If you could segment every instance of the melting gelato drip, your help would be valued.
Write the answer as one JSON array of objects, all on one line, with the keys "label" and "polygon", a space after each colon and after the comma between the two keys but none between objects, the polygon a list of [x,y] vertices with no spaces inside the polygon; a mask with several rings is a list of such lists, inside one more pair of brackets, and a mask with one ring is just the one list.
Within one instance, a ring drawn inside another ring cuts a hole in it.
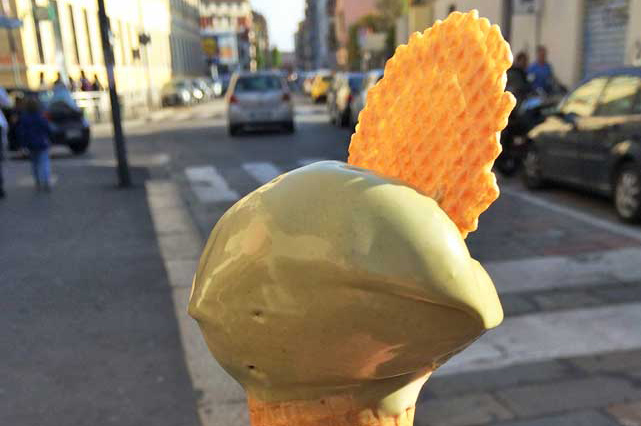
[{"label": "melting gelato drip", "polygon": [[503,319],[503,312],[493,284],[478,262],[472,259],[458,229],[434,201],[404,183],[338,162],[319,162],[281,176],[246,196],[225,213],[213,230],[200,261],[192,290],[189,312],[198,321],[210,350],[222,366],[245,388],[250,399],[274,404],[280,401],[311,401],[344,397],[379,414],[399,415],[414,406],[419,390],[431,372]]}]

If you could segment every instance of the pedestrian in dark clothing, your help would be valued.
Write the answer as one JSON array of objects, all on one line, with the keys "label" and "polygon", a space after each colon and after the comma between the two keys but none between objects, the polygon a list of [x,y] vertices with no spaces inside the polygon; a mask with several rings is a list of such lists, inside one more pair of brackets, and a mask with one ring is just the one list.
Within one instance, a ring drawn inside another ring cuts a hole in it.
[{"label": "pedestrian in dark clothing", "polygon": [[0,199],[5,197],[3,174],[3,170],[4,152],[4,146],[8,144],[8,136],[9,124],[7,120],[2,111],[2,109],[7,109],[10,105],[10,100],[6,91],[3,87],[0,86]]},{"label": "pedestrian in dark clothing", "polygon": [[531,90],[530,84],[528,80],[528,55],[522,51],[517,54],[512,67],[507,72],[507,90],[513,94],[519,103],[528,95]]},{"label": "pedestrian in dark clothing", "polygon": [[92,84],[92,90],[95,91],[100,91],[102,90],[102,86],[99,79],[97,74],[94,74],[94,81]]},{"label": "pedestrian in dark clothing", "polygon": [[50,135],[50,128],[48,122],[42,113],[38,100],[34,98],[30,98],[25,101],[25,107],[24,111],[20,116],[17,127],[17,135],[22,147],[26,148],[29,152],[32,164],[32,168],[37,190],[41,189],[47,192],[50,192],[50,162],[49,157]]},{"label": "pedestrian in dark clothing", "polygon": [[57,75],[56,79],[53,84],[53,87],[63,85],[61,86],[66,86],[62,78],[62,76],[60,72],[58,72]]},{"label": "pedestrian in dark clothing", "polygon": [[81,69],[80,73],[80,77],[79,81],[80,85],[80,90],[85,91],[91,91],[92,89],[92,85],[86,77],[85,73]]}]

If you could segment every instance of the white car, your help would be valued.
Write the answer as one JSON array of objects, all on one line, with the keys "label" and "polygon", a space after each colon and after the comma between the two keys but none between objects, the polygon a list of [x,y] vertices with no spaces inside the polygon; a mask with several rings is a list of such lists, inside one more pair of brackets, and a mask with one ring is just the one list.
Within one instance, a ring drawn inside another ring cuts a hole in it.
[{"label": "white car", "polygon": [[286,82],[281,74],[274,72],[243,72],[233,75],[227,94],[228,130],[231,136],[238,134],[243,128],[252,127],[281,126],[289,133],[294,132],[294,111],[292,97]]},{"label": "white car", "polygon": [[367,93],[383,76],[383,69],[376,69],[370,71],[365,74],[362,85],[361,89],[354,99],[350,113],[351,113],[350,123],[355,126],[357,124],[360,111],[364,108],[366,101],[366,97]]}]

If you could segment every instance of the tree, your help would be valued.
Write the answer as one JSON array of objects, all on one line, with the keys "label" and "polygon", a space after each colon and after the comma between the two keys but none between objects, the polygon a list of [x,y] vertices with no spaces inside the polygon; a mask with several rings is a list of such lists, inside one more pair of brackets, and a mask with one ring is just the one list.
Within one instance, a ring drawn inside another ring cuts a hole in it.
[{"label": "tree", "polygon": [[408,0],[378,0],[376,4],[378,10],[383,19],[387,30],[395,25],[396,19],[402,15],[407,12],[408,6]]},{"label": "tree", "polygon": [[280,52],[278,48],[274,47],[271,51],[271,64],[273,68],[279,68],[282,64],[282,57]]}]

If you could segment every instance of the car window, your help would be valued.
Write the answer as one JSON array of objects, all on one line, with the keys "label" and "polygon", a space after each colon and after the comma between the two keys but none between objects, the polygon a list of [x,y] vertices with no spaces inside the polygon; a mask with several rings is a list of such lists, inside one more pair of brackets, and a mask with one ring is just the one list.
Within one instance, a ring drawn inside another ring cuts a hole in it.
[{"label": "car window", "polygon": [[561,108],[561,112],[568,114],[572,113],[581,116],[588,116],[592,114],[599,98],[607,81],[607,77],[597,77],[587,82],[573,91],[567,98]]},{"label": "car window", "polygon": [[637,77],[628,75],[620,75],[612,78],[608,83],[603,92],[597,109],[594,115],[603,116],[613,116],[631,114],[633,105],[640,85],[641,79]]},{"label": "car window", "polygon": [[246,77],[239,77],[236,83],[235,91],[240,92],[261,92],[277,90],[282,90],[280,79],[275,76],[250,76]]}]

